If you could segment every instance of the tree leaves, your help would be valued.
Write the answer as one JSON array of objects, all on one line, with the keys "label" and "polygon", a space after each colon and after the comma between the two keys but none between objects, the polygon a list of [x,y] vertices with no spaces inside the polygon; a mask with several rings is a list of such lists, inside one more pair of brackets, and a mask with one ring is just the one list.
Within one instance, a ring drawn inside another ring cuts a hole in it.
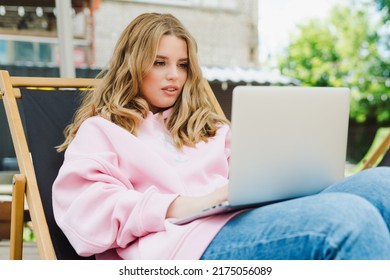
[{"label": "tree leaves", "polygon": [[389,57],[385,57],[389,46],[383,43],[383,34],[377,31],[383,30],[384,21],[373,21],[367,6],[360,6],[351,5],[347,6],[336,6],[332,11],[329,17],[324,20],[314,19],[298,27],[299,32],[296,37],[292,37],[284,55],[279,60],[279,69],[285,75],[299,79],[303,85],[312,86],[343,86],[351,88],[352,92],[351,109],[351,118],[357,122],[367,122],[390,123],[390,66]]}]

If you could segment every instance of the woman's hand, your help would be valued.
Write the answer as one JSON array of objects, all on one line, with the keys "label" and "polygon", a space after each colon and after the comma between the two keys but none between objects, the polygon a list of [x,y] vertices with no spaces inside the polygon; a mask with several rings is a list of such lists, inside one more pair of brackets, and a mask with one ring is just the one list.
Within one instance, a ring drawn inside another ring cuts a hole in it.
[{"label": "woman's hand", "polygon": [[223,202],[227,200],[228,196],[228,186],[226,185],[217,189],[213,192],[209,194],[202,196],[195,197],[185,196],[179,196],[172,202],[167,211],[166,218],[176,218],[185,216],[193,212],[198,211],[203,209]]}]

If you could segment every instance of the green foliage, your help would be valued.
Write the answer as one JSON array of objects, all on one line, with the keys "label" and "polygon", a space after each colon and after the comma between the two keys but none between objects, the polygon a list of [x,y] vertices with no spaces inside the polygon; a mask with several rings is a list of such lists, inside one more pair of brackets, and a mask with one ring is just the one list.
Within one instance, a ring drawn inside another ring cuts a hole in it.
[{"label": "green foliage", "polygon": [[26,242],[32,242],[36,241],[35,236],[35,234],[32,227],[32,223],[30,222],[28,222],[24,224],[23,231],[23,241]]},{"label": "green foliage", "polygon": [[384,19],[386,20],[390,20],[390,0],[375,0],[376,3],[379,10],[384,11]]},{"label": "green foliage", "polygon": [[351,109],[351,118],[359,123],[372,121],[380,123],[390,122],[390,65],[389,58],[384,57],[379,48],[387,50],[386,44],[381,44],[382,37],[379,33],[381,21],[376,25],[370,18],[368,9],[360,9],[352,6],[336,6],[326,20],[312,20],[305,24],[298,26],[299,33],[296,37],[292,37],[285,54],[279,60],[280,71],[284,74],[299,79],[303,85],[312,86],[343,86],[351,88],[352,92]]}]

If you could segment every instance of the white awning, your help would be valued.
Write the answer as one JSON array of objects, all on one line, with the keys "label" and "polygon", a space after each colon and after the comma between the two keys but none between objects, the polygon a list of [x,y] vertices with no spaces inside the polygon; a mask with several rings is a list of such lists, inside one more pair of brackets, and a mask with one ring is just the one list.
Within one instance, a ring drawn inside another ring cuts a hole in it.
[{"label": "white awning", "polygon": [[230,81],[236,83],[241,82],[250,83],[267,84],[298,85],[299,81],[295,79],[281,75],[279,71],[275,70],[270,71],[258,68],[252,68],[230,67],[211,67],[203,66],[201,67],[204,77],[209,81],[217,81],[226,82]]}]

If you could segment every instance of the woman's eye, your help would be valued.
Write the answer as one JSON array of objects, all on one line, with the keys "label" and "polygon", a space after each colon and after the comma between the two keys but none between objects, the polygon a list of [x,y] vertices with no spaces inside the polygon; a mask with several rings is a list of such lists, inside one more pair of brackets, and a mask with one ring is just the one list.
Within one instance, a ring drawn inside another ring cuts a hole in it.
[{"label": "woman's eye", "polygon": [[159,66],[164,66],[165,64],[165,62],[163,61],[156,61],[155,60],[154,65]]},{"label": "woman's eye", "polygon": [[182,63],[178,65],[180,66],[178,67],[186,69],[188,68],[188,63]]}]

